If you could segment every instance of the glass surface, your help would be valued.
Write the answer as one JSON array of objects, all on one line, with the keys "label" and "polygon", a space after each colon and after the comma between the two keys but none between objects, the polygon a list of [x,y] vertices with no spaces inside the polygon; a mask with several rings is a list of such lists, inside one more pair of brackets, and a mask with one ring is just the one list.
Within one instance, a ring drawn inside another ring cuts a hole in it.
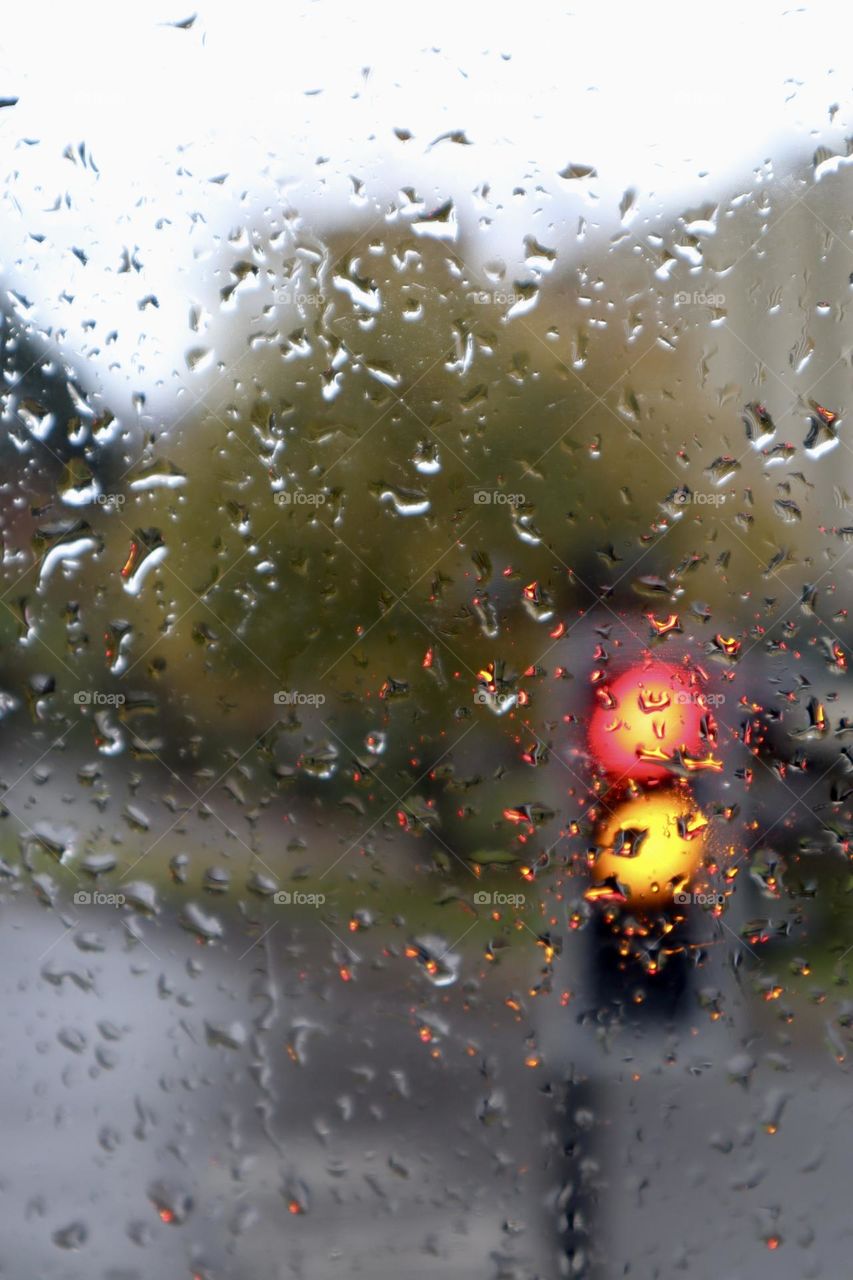
[{"label": "glass surface", "polygon": [[683,6],[503,15],[485,6],[357,10],[328,1],[307,6],[83,7],[10,17],[3,53],[2,428],[0,435],[0,852],[3,1126],[1,1275],[17,1280],[286,1278],[784,1280],[847,1274],[853,701],[849,684],[853,498],[850,433],[851,145],[849,42],[829,7],[724,6],[688,33]]}]

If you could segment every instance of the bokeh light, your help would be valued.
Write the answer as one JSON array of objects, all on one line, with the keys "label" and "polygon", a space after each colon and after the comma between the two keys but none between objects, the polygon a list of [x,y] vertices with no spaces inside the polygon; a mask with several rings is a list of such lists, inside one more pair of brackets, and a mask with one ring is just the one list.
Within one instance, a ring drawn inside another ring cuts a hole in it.
[{"label": "bokeh light", "polygon": [[597,689],[598,704],[590,718],[589,745],[595,760],[606,772],[640,781],[666,778],[669,773],[668,766],[679,750],[698,756],[701,749],[701,723],[705,711],[696,679],[687,668],[653,660],[624,672],[612,684]]},{"label": "bokeh light", "polygon": [[613,900],[616,895],[602,884],[615,877],[627,904],[646,908],[667,906],[675,893],[688,883],[699,867],[709,824],[688,791],[657,789],[622,802],[600,826],[597,836],[598,855],[593,866],[594,885],[589,896]]}]

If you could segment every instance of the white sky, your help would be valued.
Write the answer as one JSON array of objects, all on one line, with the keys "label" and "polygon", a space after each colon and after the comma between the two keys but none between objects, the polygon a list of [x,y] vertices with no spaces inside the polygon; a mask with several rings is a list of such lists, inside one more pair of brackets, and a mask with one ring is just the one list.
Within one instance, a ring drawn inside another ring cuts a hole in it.
[{"label": "white sky", "polygon": [[[0,37],[0,96],[19,96],[19,105],[0,111],[0,161],[6,181],[0,247],[3,285],[27,295],[32,322],[64,331],[61,349],[90,386],[102,385],[115,405],[137,389],[166,411],[177,376],[203,390],[205,370],[189,375],[183,356],[199,339],[188,330],[189,304],[201,299],[211,305],[221,280],[211,279],[228,230],[286,202],[318,233],[358,215],[367,226],[375,198],[391,199],[402,186],[414,186],[428,209],[453,196],[469,263],[500,255],[513,265],[527,233],[559,249],[563,264],[571,260],[579,211],[606,235],[618,228],[621,194],[635,186],[640,219],[750,186],[753,171],[769,159],[776,174],[824,144],[838,149],[851,129],[849,90],[853,63],[841,5],[828,0],[795,8],[759,0],[727,0],[705,8],[672,2],[633,4],[584,0],[570,11],[551,4],[516,6],[441,0],[419,8],[383,1],[356,6],[344,0],[299,3],[147,2],[141,5],[83,2],[8,8]],[[556,175],[570,162],[595,165],[599,178],[588,184],[566,183]],[[124,246],[138,246],[143,272],[117,273]],[[63,158],[64,148],[84,142],[99,171]],[[491,229],[480,228],[485,206],[471,194],[483,182],[491,184]],[[472,146],[430,142],[453,130],[463,130]],[[364,182],[365,201],[353,203],[351,175]],[[196,21],[186,32],[167,25],[195,13]],[[250,311],[236,311],[231,327],[248,327]],[[145,294],[156,294],[160,308],[137,308]],[[74,246],[89,257],[85,266],[70,252]],[[255,215],[239,200],[249,191]],[[414,135],[401,142],[394,128]]]}]

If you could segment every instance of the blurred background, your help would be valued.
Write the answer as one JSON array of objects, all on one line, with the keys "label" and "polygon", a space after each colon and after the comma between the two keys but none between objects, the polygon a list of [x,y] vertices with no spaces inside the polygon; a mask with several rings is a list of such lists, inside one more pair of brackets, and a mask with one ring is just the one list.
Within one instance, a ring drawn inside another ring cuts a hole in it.
[{"label": "blurred background", "polygon": [[[853,515],[850,432],[851,159],[850,60],[830,5],[717,7],[701,35],[677,7],[532,12],[526,23],[477,5],[405,15],[381,3],[363,13],[328,0],[295,8],[151,5],[10,16],[0,55],[0,147],[3,153],[0,702],[0,879],[5,1012],[2,1277],[396,1277],[837,1277],[850,1250],[843,1181],[852,1007],[850,585]],[[704,714],[696,751],[672,750],[650,783],[608,766],[589,731],[620,674],[667,665],[694,673]],[[614,812],[630,845],[649,793],[671,805],[668,824],[701,851],[692,870],[642,894],[599,871]]]}]

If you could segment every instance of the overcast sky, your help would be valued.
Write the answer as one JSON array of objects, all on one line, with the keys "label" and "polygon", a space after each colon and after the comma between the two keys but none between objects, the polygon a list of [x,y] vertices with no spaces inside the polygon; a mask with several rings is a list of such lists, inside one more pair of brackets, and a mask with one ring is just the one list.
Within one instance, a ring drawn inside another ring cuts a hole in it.
[{"label": "overcast sky", "polygon": [[[62,332],[62,353],[116,397],[137,388],[166,406],[178,374],[191,377],[184,356],[197,339],[187,327],[190,304],[217,298],[211,277],[229,230],[289,205],[319,234],[359,217],[365,225],[376,216],[375,200],[391,200],[402,186],[414,187],[426,211],[453,197],[469,263],[501,255],[513,269],[528,233],[557,248],[564,266],[576,251],[578,214],[602,237],[619,228],[622,193],[635,188],[634,223],[753,185],[758,168],[765,183],[823,145],[839,150],[851,129],[849,91],[853,58],[834,2],[799,7],[729,0],[710,6],[583,3],[561,11],[553,4],[499,7],[493,3],[351,4],[336,0],[308,4],[191,2],[184,7],[148,0],[133,20],[133,5],[111,3],[15,7],[3,17],[0,96],[19,101],[0,110],[0,149],[6,186],[0,249],[4,286],[26,296],[30,321]],[[579,183],[558,176],[570,164],[594,166],[597,177]],[[136,250],[142,271],[119,272],[124,247]]]}]

